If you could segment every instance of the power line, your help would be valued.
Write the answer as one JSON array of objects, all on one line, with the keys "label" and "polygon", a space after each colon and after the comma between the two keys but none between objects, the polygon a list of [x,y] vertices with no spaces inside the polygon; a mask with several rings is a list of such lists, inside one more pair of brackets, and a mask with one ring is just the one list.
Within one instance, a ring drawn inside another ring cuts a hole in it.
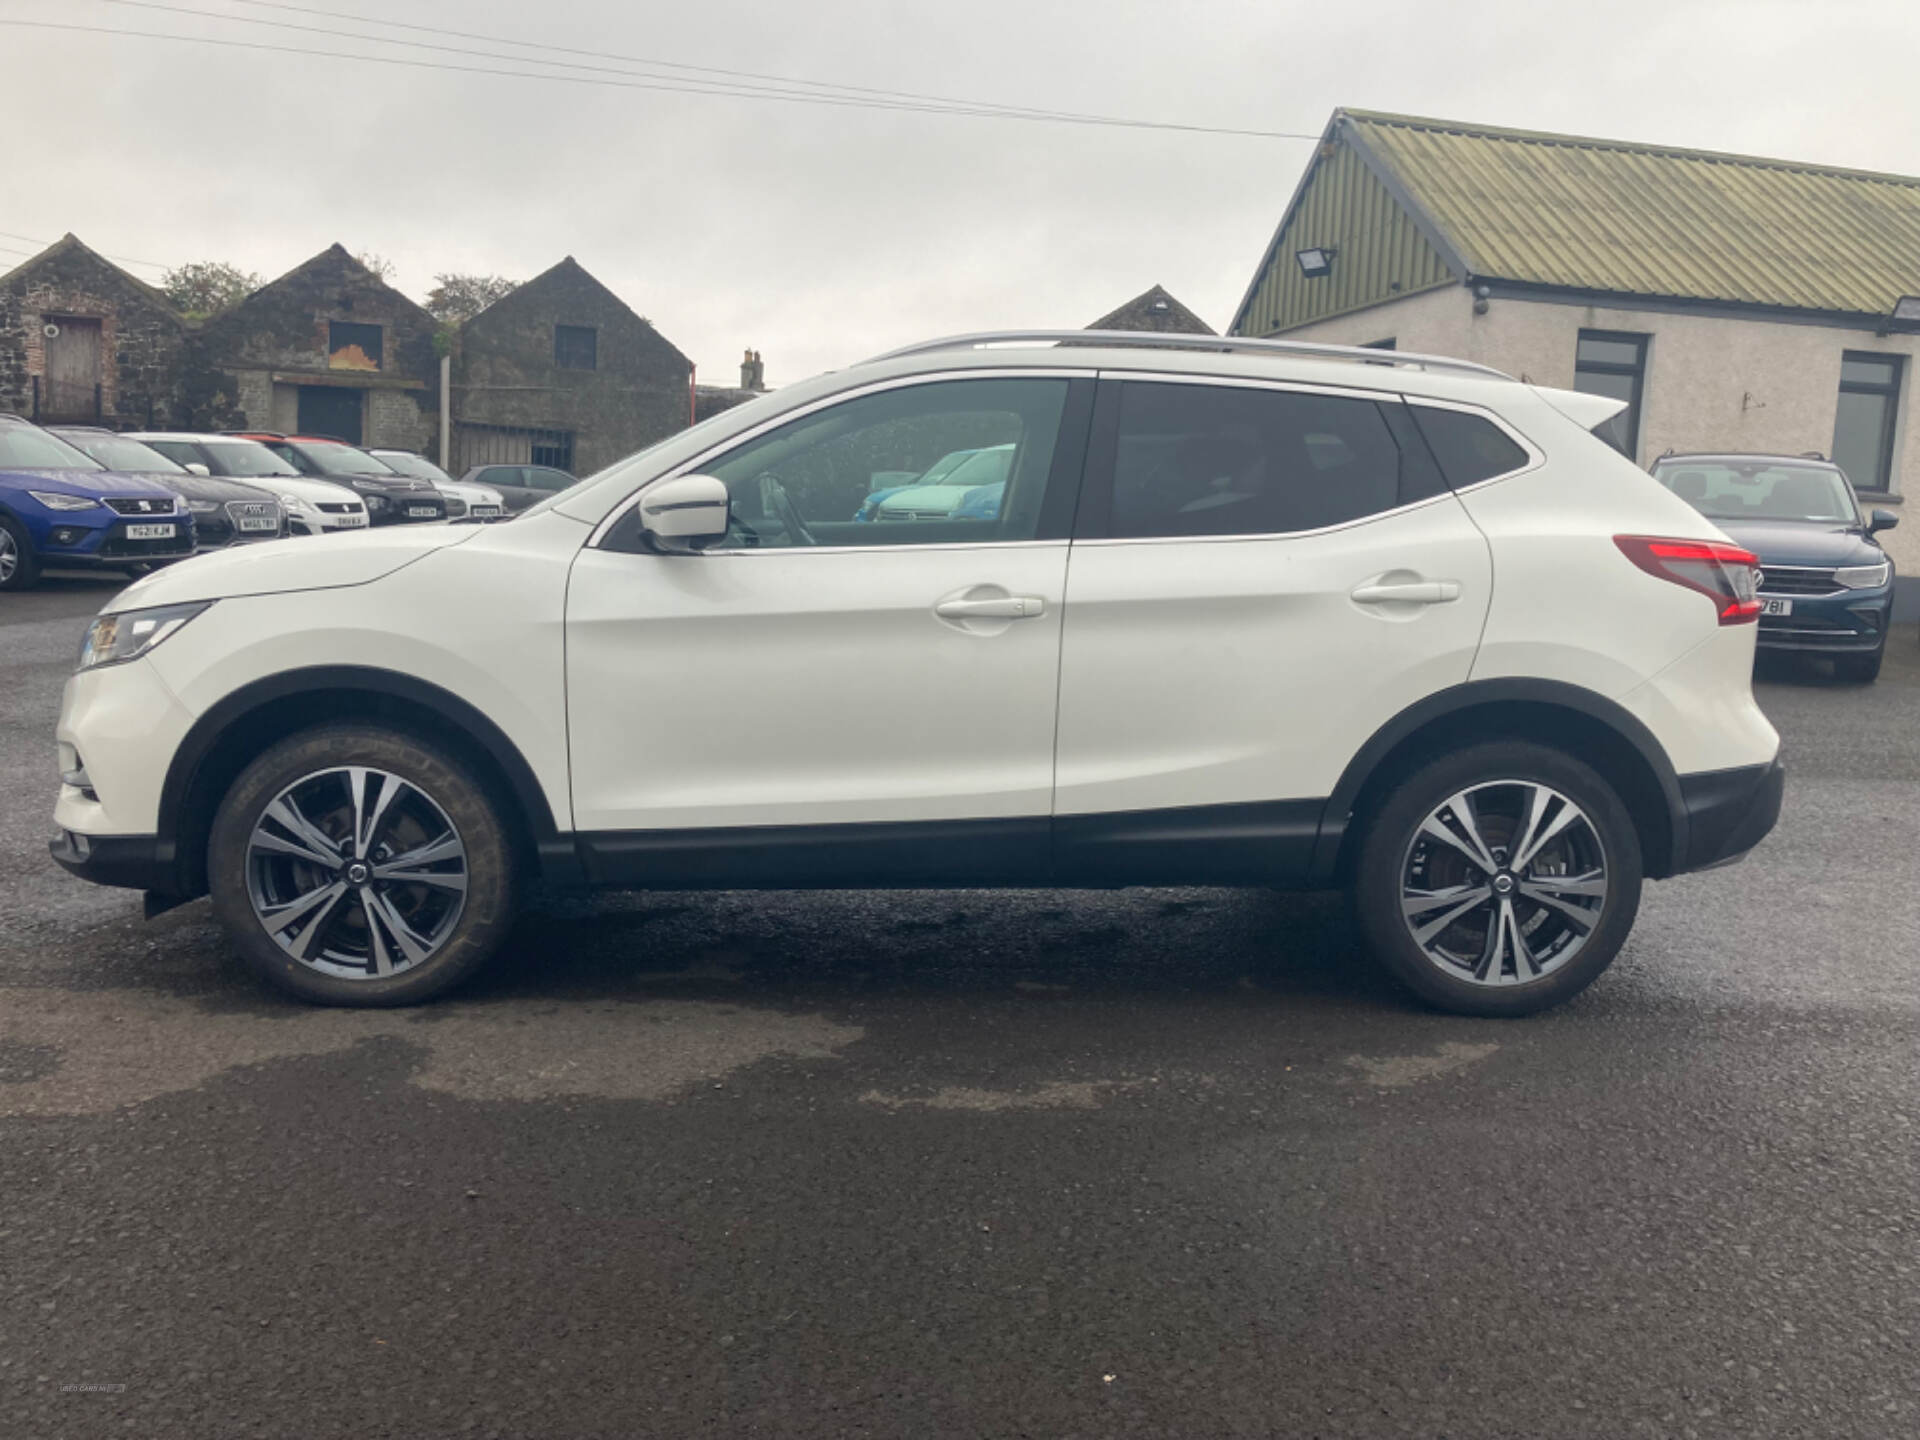
[{"label": "power line", "polygon": [[[174,268],[163,263],[100,252],[105,257],[122,263],[148,266],[163,270]],[[57,243],[10,232],[0,231],[0,236],[38,246],[45,247]],[[39,253],[35,252],[18,252],[29,256]]]},{"label": "power line", "polygon": [[810,81],[800,75],[776,75],[751,69],[729,69],[720,65],[693,65],[681,60],[658,60],[652,56],[625,56],[537,40],[518,40],[508,35],[487,35],[478,31],[456,31],[440,25],[415,25],[406,21],[285,4],[283,0],[231,0],[254,10],[278,10],[296,15],[315,15],[425,35],[442,35],[461,40],[483,40],[489,44],[510,44],[524,50],[548,50],[559,56],[587,56],[593,60],[616,60],[633,65],[654,65],[660,69],[680,69],[701,75],[720,75],[741,81],[769,81],[897,100],[918,100],[946,106],[977,106],[994,109],[1019,109],[1030,115],[1060,115],[1074,112],[999,104],[990,100],[974,100],[908,90],[884,90],[870,84],[840,84],[833,81]]},{"label": "power line", "polygon": [[[1077,119],[1102,119],[1106,117],[995,102],[831,82],[576,48],[482,33],[409,23],[265,0],[232,0],[236,4],[448,37],[618,62],[723,77],[736,82],[769,82],[778,87],[802,87],[839,95],[872,97],[923,104]],[[298,30],[416,48],[620,74],[631,73],[604,66],[494,53],[230,14],[160,3],[156,0],[100,0],[104,3],[173,12],[204,18]],[[769,87],[756,83],[745,87],[756,91]]]},{"label": "power line", "polygon": [[[408,57],[348,53],[223,38],[46,21],[0,19],[0,25],[183,43],[459,73],[582,84],[611,88],[772,100],[793,103],[1010,119],[1049,123],[1099,126],[1272,139],[1319,139],[1318,135],[1140,120],[1117,117],[1032,112],[977,106],[953,106],[907,101],[885,101],[848,95],[806,94],[723,86],[717,82],[680,82],[676,80],[624,79],[460,65]],[[357,37],[383,44],[377,37]]]},{"label": "power line", "polygon": [[[940,113],[1007,113],[1038,118],[1089,118],[1062,112],[1028,111],[1020,108],[909,97],[884,102],[861,95],[811,91],[755,82],[691,80],[684,76],[643,72],[570,60],[556,60],[412,40],[376,36],[357,31],[234,15],[148,0],[100,0],[105,3],[190,16],[336,37],[520,64],[532,63],[623,77],[667,82],[668,86],[694,93],[736,94],[748,98],[816,99],[829,97],[845,103],[874,108],[901,108]],[[818,82],[796,81],[791,84],[812,85]]]}]

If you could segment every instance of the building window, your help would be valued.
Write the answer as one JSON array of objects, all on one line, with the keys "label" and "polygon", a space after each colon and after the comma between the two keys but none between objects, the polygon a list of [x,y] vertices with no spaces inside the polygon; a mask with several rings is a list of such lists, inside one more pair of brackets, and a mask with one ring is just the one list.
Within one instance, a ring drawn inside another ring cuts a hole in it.
[{"label": "building window", "polygon": [[383,335],[380,325],[330,320],[328,324],[328,368],[361,371],[377,371],[382,368],[383,352]]},{"label": "building window", "polygon": [[592,327],[565,325],[556,325],[554,346],[555,364],[561,368],[589,370],[597,369],[597,330]]},{"label": "building window", "polygon": [[1903,378],[1903,357],[1846,351],[1843,358],[1831,456],[1858,489],[1891,493],[1898,491],[1893,462],[1900,390]]},{"label": "building window", "polygon": [[1631,459],[1637,460],[1648,335],[1582,330],[1578,335],[1574,389],[1581,392],[1605,396],[1626,402],[1626,408],[1618,415],[1595,429],[1594,433]]}]

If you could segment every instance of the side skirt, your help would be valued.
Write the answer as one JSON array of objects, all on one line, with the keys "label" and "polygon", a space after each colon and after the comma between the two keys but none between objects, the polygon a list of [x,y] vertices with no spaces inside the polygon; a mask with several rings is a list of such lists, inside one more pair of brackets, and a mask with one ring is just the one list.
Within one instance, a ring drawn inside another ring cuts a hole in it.
[{"label": "side skirt", "polygon": [[572,838],[588,883],[597,887],[665,889],[793,889],[1037,887],[1106,888],[1139,885],[1306,885],[1325,800],[1316,799],[1092,815],[985,820],[584,832]]}]

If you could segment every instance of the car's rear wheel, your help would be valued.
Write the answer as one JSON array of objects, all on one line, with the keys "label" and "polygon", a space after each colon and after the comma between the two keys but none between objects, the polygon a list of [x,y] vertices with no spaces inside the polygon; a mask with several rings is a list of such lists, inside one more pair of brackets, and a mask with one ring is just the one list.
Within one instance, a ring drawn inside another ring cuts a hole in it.
[{"label": "car's rear wheel", "polygon": [[496,951],[512,921],[516,889],[512,835],[484,785],[454,756],[411,734],[371,725],[337,725],[290,737],[255,760],[232,785],[216,815],[209,843],[209,884],[215,911],[249,965],[270,983],[304,1000],[334,1005],[389,1006],[425,1001],[467,978]]},{"label": "car's rear wheel", "polygon": [[24,527],[10,517],[0,515],[0,591],[24,590],[31,587],[38,581],[40,566]]},{"label": "car's rear wheel", "polygon": [[1633,821],[1613,788],[1590,767],[1557,750],[1527,742],[1492,742],[1433,761],[1403,781],[1375,812],[1361,845],[1354,886],[1359,923],[1375,956],[1406,986],[1438,1008],[1471,1015],[1521,1015],[1559,1004],[1590,984],[1611,963],[1632,927],[1642,883],[1642,857]]}]

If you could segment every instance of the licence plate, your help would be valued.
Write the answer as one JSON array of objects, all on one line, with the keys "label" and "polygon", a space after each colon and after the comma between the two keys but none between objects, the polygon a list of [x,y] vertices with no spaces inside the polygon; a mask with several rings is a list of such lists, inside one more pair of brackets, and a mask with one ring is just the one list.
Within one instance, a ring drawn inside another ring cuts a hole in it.
[{"label": "licence plate", "polygon": [[1792,614],[1792,601],[1788,599],[1772,598],[1763,599],[1762,614],[1767,615],[1786,616]]},{"label": "licence plate", "polygon": [[363,515],[347,515],[336,518],[336,528],[358,528],[366,525],[368,519]]},{"label": "licence plate", "polygon": [[440,513],[437,507],[426,505],[413,505],[408,507],[408,515],[412,518],[433,518]]},{"label": "licence plate", "polygon": [[126,526],[126,538],[137,540],[172,539],[177,533],[175,524],[136,523]]},{"label": "licence plate", "polygon": [[271,518],[255,518],[243,517],[238,522],[238,529],[243,532],[271,532],[278,530],[278,522]]},{"label": "licence plate", "polygon": [[471,515],[478,517],[486,517],[497,516],[500,512],[498,507],[490,505],[473,505],[470,510]]}]

